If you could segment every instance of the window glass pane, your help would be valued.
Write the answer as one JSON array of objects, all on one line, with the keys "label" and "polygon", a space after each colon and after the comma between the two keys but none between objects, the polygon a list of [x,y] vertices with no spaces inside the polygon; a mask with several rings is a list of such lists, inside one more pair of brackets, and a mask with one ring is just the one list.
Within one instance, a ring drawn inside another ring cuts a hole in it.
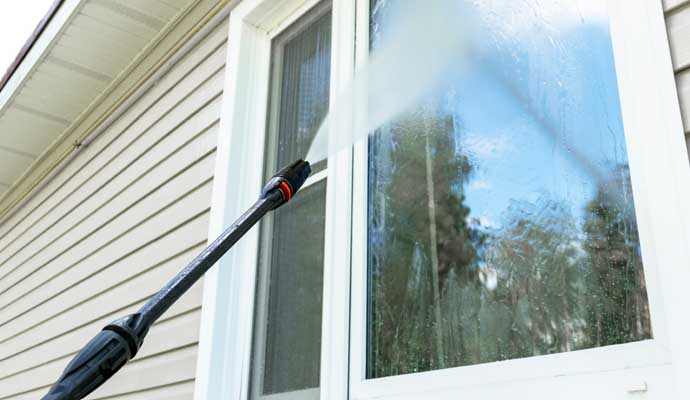
[{"label": "window glass pane", "polygon": [[[289,398],[318,398],[320,368],[321,330],[326,181],[322,180],[305,188],[290,203],[273,213],[262,226],[261,262],[259,271],[254,342],[252,389],[253,398],[288,392],[292,394]],[[304,156],[328,108],[329,101],[331,38],[331,15],[327,4],[314,9],[273,41],[272,48],[272,76],[266,169],[269,176],[278,168]]]},{"label": "window glass pane", "polygon": [[[371,139],[369,147],[368,313],[367,376],[373,378],[549,354],[652,339],[652,333],[611,41],[605,2],[598,0],[539,0],[502,2],[478,0],[470,2],[484,35],[479,58],[461,73],[447,75],[442,88],[382,128]],[[371,36],[374,49],[389,28],[387,14],[395,0],[371,0]]]},{"label": "window glass pane", "polygon": [[269,292],[263,378],[263,394],[278,393],[319,387],[321,330],[324,228],[326,185],[324,181],[305,189],[292,201],[284,207],[284,212],[277,212],[273,220],[274,239],[271,248]]},{"label": "window glass pane", "polygon": [[[331,42],[331,13],[313,19],[319,14],[308,14],[295,28],[304,30],[288,31],[276,40],[273,63],[282,63],[282,74],[280,74],[281,82],[273,82],[274,85],[281,85],[278,121],[278,131],[277,158],[279,167],[285,165],[305,156],[328,110],[329,103]],[[323,168],[323,166],[312,167],[314,173]]]}]

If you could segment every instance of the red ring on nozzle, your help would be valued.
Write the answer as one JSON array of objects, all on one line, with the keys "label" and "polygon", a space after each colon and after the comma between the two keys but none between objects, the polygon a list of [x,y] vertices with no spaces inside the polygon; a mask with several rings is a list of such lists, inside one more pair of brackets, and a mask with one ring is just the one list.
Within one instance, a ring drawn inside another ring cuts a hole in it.
[{"label": "red ring on nozzle", "polygon": [[283,181],[281,182],[280,182],[279,186],[284,195],[285,199],[286,202],[290,200],[292,196],[292,192],[288,184],[284,181]]}]

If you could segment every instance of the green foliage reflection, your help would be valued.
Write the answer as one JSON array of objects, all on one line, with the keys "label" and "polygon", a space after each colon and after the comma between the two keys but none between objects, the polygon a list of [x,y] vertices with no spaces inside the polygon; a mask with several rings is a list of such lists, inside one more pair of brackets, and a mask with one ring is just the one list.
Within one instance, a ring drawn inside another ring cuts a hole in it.
[{"label": "green foliage reflection", "polygon": [[537,202],[515,201],[505,210],[501,229],[490,229],[473,219],[465,198],[466,187],[473,177],[473,165],[455,143],[456,131],[462,127],[453,117],[427,106],[385,127],[370,143],[369,221],[369,273],[368,376],[372,378],[549,354],[649,339],[652,334],[628,169],[625,165],[614,168],[608,181],[600,183],[597,193],[582,211],[571,210],[565,201],[543,198]]}]

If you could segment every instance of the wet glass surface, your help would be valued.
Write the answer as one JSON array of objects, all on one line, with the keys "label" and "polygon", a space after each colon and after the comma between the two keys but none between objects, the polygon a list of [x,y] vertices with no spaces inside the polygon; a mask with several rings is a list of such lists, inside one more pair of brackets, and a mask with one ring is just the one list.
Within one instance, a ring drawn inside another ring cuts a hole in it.
[{"label": "wet glass surface", "polygon": [[[449,70],[441,86],[380,130],[369,141],[368,309],[367,376],[373,378],[550,354],[652,339],[650,318],[606,6],[599,1],[531,0],[506,1],[478,0],[465,3],[482,40],[475,44],[473,57],[457,70]],[[374,50],[389,29],[386,16],[396,0],[371,0],[371,45]]]}]

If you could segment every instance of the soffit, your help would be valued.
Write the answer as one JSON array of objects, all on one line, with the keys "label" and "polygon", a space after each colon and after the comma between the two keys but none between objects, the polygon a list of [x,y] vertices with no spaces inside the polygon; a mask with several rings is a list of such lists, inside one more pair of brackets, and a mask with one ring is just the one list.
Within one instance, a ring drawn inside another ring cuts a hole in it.
[{"label": "soffit", "polygon": [[183,15],[190,0],[68,0],[63,3],[0,93],[0,197],[42,156],[55,140],[74,125],[94,101],[122,74],[127,71],[129,64],[173,21]]}]

